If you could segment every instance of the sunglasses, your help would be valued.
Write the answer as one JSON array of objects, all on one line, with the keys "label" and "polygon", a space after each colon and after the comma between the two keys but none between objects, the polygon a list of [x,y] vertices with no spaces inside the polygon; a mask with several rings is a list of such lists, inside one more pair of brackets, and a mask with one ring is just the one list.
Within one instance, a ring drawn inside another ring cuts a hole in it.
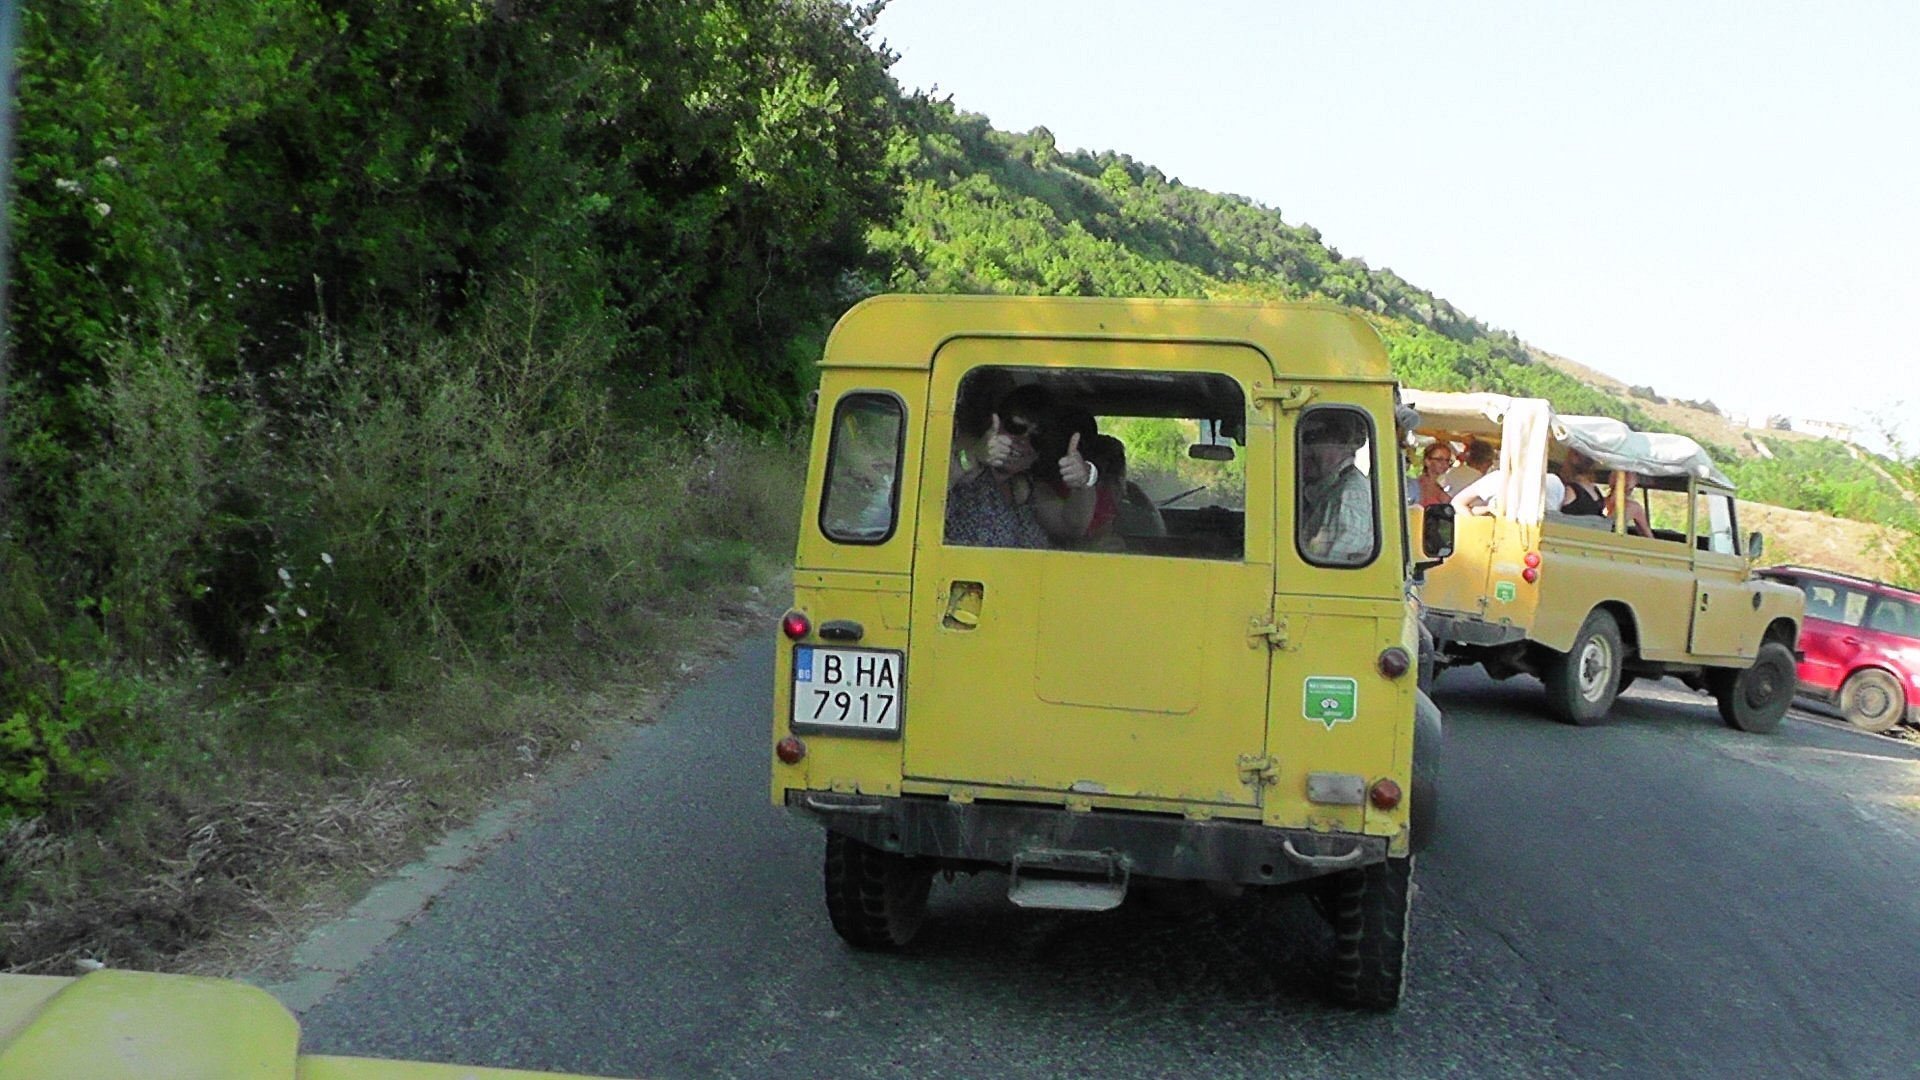
[{"label": "sunglasses", "polygon": [[1040,425],[1025,418],[1014,416],[1004,417],[1000,429],[1005,433],[1015,437],[1023,437],[1037,435],[1040,430]]}]

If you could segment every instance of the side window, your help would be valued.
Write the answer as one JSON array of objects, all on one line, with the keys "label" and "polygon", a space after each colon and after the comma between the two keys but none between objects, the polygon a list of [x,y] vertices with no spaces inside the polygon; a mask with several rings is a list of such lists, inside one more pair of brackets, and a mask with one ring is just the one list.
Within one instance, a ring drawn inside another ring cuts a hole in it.
[{"label": "side window", "polygon": [[1838,589],[1830,585],[1810,582],[1803,586],[1807,598],[1806,615],[1811,618],[1816,618],[1828,621],[1838,621],[1841,614],[1841,597]]},{"label": "side window", "polygon": [[1380,549],[1380,514],[1370,470],[1374,455],[1374,434],[1370,417],[1361,410],[1339,406],[1325,406],[1307,410],[1296,425],[1296,544],[1303,558],[1319,566],[1358,567],[1372,562]]},{"label": "side window", "polygon": [[1861,627],[1870,598],[1866,593],[1851,589],[1842,589],[1841,609],[1837,620],[1850,627]]},{"label": "side window", "polygon": [[1675,481],[1644,481],[1641,489],[1646,492],[1650,521],[1655,537],[1681,543],[1686,543],[1689,518],[1688,496],[1682,479],[1680,489],[1662,488],[1659,484]]},{"label": "side window", "polygon": [[904,408],[898,397],[878,393],[850,393],[836,403],[819,523],[824,536],[841,543],[878,544],[894,534],[898,515],[901,457],[903,450]]},{"label": "side window", "polygon": [[1735,538],[1735,519],[1731,496],[1719,493],[1703,492],[1700,496],[1703,511],[1696,520],[1696,527],[1700,530],[1697,543],[1701,550],[1724,554],[1738,554]]},{"label": "side window", "polygon": [[1907,638],[1920,638],[1920,606],[1890,597],[1882,597],[1873,607],[1866,624],[1872,629]]}]

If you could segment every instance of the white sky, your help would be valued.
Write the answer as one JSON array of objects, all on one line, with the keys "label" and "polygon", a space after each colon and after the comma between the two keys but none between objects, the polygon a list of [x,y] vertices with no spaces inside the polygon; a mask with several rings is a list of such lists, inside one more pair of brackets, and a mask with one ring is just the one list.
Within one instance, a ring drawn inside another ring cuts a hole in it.
[{"label": "white sky", "polygon": [[[1784,414],[1865,424],[1920,408],[1920,330],[1905,323],[1920,307],[1920,2],[1641,2],[1295,2],[1291,0],[892,0],[877,29],[901,58],[892,71],[905,88],[937,89],[1008,132],[1048,126],[1063,149],[1118,150],[1197,187],[1245,195],[1320,229],[1330,246],[1398,274],[1530,343],[1670,397],[1710,398],[1724,410]],[[1902,416],[1903,438],[1920,442],[1920,421]]]}]

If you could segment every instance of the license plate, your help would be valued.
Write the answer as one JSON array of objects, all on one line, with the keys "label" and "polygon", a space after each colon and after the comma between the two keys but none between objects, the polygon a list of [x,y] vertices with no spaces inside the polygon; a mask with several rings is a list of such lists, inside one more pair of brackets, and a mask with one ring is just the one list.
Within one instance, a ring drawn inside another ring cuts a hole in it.
[{"label": "license plate", "polygon": [[814,730],[853,734],[898,735],[904,695],[901,676],[903,658],[901,652],[802,646],[795,648],[791,724],[795,730]]}]

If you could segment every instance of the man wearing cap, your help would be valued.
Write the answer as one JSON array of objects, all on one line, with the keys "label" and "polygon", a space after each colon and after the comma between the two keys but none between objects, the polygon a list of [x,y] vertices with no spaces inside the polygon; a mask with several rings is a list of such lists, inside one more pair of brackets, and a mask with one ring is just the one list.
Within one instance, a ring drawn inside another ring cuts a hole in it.
[{"label": "man wearing cap", "polygon": [[1356,453],[1369,439],[1367,422],[1361,413],[1344,409],[1322,409],[1310,413],[1301,421],[1299,466],[1301,484],[1298,534],[1303,552],[1312,562],[1356,566],[1370,561],[1377,546],[1372,484],[1356,464]]}]

